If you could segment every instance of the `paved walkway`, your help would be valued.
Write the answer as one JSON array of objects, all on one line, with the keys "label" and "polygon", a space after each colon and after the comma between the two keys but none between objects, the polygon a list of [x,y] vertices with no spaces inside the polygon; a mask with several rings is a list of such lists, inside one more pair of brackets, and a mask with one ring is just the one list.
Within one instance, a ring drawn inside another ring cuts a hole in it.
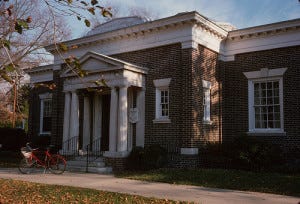
[{"label": "paved walkway", "polygon": [[266,203],[275,204],[299,204],[300,198],[287,196],[262,193],[238,191],[200,187],[196,186],[178,185],[159,183],[152,183],[148,182],[125,179],[116,178],[112,175],[107,175],[76,173],[65,172],[63,175],[54,175],[49,173],[43,174],[42,172],[28,175],[20,174],[17,169],[0,169],[0,178],[28,181],[40,183],[62,185],[88,188],[107,191],[140,195],[148,197],[163,198],[185,201],[193,201],[197,203],[210,204],[224,204],[228,203],[232,204],[236,203],[249,204],[268,204]]}]

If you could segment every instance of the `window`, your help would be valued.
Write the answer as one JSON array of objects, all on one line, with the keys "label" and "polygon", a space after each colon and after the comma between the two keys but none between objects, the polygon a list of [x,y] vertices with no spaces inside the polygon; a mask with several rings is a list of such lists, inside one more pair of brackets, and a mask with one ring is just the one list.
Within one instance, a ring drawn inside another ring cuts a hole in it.
[{"label": "window", "polygon": [[51,133],[52,117],[52,94],[46,93],[40,95],[40,108],[41,106],[40,113],[40,133],[41,135],[45,134],[49,134]]},{"label": "window", "polygon": [[209,123],[211,122],[210,115],[210,104],[211,90],[210,92],[211,86],[211,82],[203,80],[202,79],[203,93],[203,119],[204,123]]},{"label": "window", "polygon": [[254,82],[254,101],[255,123],[255,129],[268,129],[275,128],[279,129],[281,128],[280,119],[280,114],[279,85],[279,81],[268,81],[266,82]]},{"label": "window", "polygon": [[160,90],[160,95],[161,101],[159,109],[160,109],[160,116],[163,117],[169,117],[169,90]]},{"label": "window", "polygon": [[153,122],[158,123],[169,123],[170,121],[169,116],[170,106],[169,90],[169,86],[171,79],[172,78],[168,78],[166,79],[162,79],[154,80],[154,84],[156,88],[156,92],[155,97],[156,97],[155,112],[155,120],[153,120]]},{"label": "window", "polygon": [[249,123],[249,133],[284,133],[283,106],[283,75],[287,68],[281,68],[279,69],[261,69],[260,71],[248,72],[243,73],[248,79],[248,101]]}]

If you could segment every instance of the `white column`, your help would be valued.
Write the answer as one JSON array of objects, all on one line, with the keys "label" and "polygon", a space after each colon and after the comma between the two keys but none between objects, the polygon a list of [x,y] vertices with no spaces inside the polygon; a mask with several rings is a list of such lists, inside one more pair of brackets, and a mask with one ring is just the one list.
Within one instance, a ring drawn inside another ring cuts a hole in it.
[{"label": "white column", "polygon": [[109,136],[109,151],[112,152],[116,152],[117,140],[117,133],[118,125],[117,120],[118,114],[117,109],[118,111],[118,97],[117,92],[115,87],[112,87],[111,90],[110,110],[110,117]]},{"label": "white column", "polygon": [[[70,134],[70,138],[74,137],[78,137],[79,135],[79,103],[78,94],[77,96],[76,91],[72,91],[71,108],[71,113]],[[78,149],[78,145],[77,143],[77,147]]]},{"label": "white column", "polygon": [[118,133],[117,150],[118,152],[122,152],[127,151],[128,135],[127,136],[128,130],[128,125],[127,112],[128,107],[127,96],[127,88],[129,87],[124,86],[119,88],[119,102],[118,121]]},{"label": "white column", "polygon": [[[128,137],[127,141],[128,145],[127,150],[130,151],[132,150],[133,143],[132,139],[133,141],[133,125],[130,121],[130,119],[128,119],[127,132]],[[133,91],[132,89],[128,89],[127,100],[128,107],[127,114],[128,117],[130,113],[130,109],[133,108],[133,102],[134,100],[133,95]]]},{"label": "white column", "polygon": [[90,101],[88,96],[85,96],[84,99],[84,107],[83,124],[83,149],[86,150],[86,146],[90,143],[90,112]]},{"label": "white column", "polygon": [[139,119],[137,123],[136,124],[136,146],[144,147],[145,128],[145,88],[142,88],[137,94],[137,106],[139,115]]},{"label": "white column", "polygon": [[[93,113],[94,111],[93,131],[93,140],[99,139],[101,137],[102,115],[102,101],[100,95],[96,93],[94,96],[94,108]],[[100,142],[98,142],[94,144],[98,146],[94,146],[93,149],[94,150],[100,150]]]},{"label": "white column", "polygon": [[70,108],[71,98],[71,94],[68,92],[65,93],[65,99],[64,112],[64,116],[63,133],[63,150],[68,150],[68,144],[64,143],[70,138],[70,120]]}]

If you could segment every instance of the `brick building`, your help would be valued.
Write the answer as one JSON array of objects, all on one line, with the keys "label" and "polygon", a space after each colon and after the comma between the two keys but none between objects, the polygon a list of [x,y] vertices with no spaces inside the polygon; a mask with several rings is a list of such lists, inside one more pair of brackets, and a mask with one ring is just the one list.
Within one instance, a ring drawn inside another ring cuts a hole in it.
[{"label": "brick building", "polygon": [[[101,150],[108,162],[120,160],[126,157],[134,146],[148,146],[154,144],[159,144],[178,156],[178,163],[194,162],[200,148],[207,142],[225,142],[239,135],[246,134],[277,143],[286,149],[300,148],[300,19],[236,30],[231,24],[214,22],[196,12],[188,12],[153,21],[148,21],[139,17],[118,18],[94,28],[84,37],[65,42],[66,46],[73,47],[64,57],[71,55],[77,56],[88,75],[80,78],[74,72],[64,65],[62,58],[57,52],[53,44],[45,48],[54,55],[54,63],[28,70],[32,83],[55,83],[56,88],[52,90],[44,87],[37,87],[31,92],[29,129],[32,140],[41,143],[50,143],[55,144],[65,151],[84,150],[89,144],[94,151]],[[105,86],[101,82],[105,81]]]}]

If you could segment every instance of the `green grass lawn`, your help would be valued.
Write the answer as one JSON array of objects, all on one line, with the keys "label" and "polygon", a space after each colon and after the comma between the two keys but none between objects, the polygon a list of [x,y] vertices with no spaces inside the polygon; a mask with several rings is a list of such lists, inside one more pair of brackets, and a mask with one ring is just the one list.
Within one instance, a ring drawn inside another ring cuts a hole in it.
[{"label": "green grass lawn", "polygon": [[115,176],[125,178],[148,181],[161,182],[176,184],[181,184],[192,185],[216,188],[230,189],[247,191],[251,191],[262,192],[286,195],[300,196],[300,174],[289,175],[285,174],[273,173],[258,173],[243,171],[234,170],[214,169],[183,170],[177,169],[161,169],[145,172],[131,172],[119,173]]},{"label": "green grass lawn", "polygon": [[66,203],[110,203],[117,204],[148,203],[159,204],[182,203],[186,203],[188,202],[183,202],[151,198],[146,198],[146,197],[124,194],[93,190],[91,189],[53,185],[39,184],[35,183],[20,181],[5,179],[0,179],[0,184],[1,188],[0,195],[0,204],[23,203],[32,203],[36,204],[47,203],[55,204]]}]

